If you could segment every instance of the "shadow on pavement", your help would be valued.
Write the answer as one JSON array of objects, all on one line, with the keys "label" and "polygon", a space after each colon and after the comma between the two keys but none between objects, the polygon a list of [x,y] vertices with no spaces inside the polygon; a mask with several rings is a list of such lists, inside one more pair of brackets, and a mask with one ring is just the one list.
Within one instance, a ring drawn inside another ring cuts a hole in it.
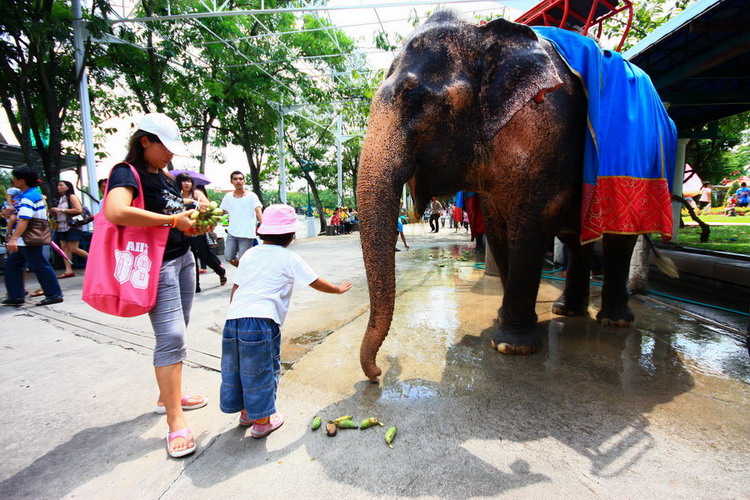
[{"label": "shadow on pavement", "polygon": [[[158,450],[162,451],[165,447],[163,438],[142,438],[137,435],[143,428],[149,426],[158,420],[159,416],[152,413],[145,413],[136,418],[101,427],[91,427],[75,434],[68,440],[46,453],[12,476],[0,483],[0,498],[46,498],[51,490],[55,489],[55,497],[61,498],[93,479],[111,472],[123,463],[141,459],[145,455]],[[54,432],[55,425],[50,425],[50,432]],[[45,425],[41,414],[40,425]],[[106,454],[106,449],[112,450],[111,454]]]}]

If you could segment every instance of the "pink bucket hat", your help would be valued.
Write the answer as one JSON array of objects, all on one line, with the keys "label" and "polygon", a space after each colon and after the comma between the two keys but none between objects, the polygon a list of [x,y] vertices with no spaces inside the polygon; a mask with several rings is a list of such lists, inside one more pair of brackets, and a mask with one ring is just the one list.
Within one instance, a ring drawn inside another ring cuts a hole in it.
[{"label": "pink bucket hat", "polygon": [[258,234],[273,235],[292,233],[302,230],[302,226],[297,219],[295,211],[291,206],[280,204],[275,204],[267,207],[263,212],[263,221],[257,231]]}]

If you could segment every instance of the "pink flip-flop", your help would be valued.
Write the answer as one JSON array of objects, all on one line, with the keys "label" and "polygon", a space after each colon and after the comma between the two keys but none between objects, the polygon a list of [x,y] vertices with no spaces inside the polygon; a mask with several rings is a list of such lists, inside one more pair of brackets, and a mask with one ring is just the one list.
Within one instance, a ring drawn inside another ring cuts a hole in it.
[{"label": "pink flip-flop", "polygon": [[[183,411],[198,409],[206,406],[208,402],[208,398],[201,396],[195,396],[188,394],[184,394],[181,399],[181,403]],[[156,404],[154,410],[158,414],[166,414],[166,407]],[[198,403],[192,404],[188,404],[192,398],[202,398]]]},{"label": "pink flip-flop", "polygon": [[183,438],[187,444],[188,438],[191,433],[190,428],[186,428],[173,432],[167,432],[166,441],[167,439],[167,451],[171,458],[178,458],[186,456],[195,452],[197,448],[197,444],[194,443],[193,446],[181,451],[174,451],[174,452],[170,449],[170,445],[173,440],[179,438]]}]

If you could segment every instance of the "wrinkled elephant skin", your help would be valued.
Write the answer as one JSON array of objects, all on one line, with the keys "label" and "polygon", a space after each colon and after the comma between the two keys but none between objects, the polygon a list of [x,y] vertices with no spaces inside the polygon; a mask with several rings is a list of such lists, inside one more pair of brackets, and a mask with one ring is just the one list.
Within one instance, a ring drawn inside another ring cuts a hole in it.
[{"label": "wrinkled elephant skin", "polygon": [[[360,161],[358,185],[362,245],[371,301],[370,318],[361,347],[360,360],[364,373],[372,382],[378,381],[377,353],[388,332],[393,315],[395,295],[394,247],[401,187],[410,181],[420,214],[431,196],[450,195],[460,190],[480,193],[488,241],[499,268],[504,290],[493,346],[505,354],[531,354],[541,347],[533,328],[537,321],[535,306],[546,247],[556,234],[569,245],[571,262],[564,292],[553,307],[557,314],[587,314],[590,249],[578,243],[586,103],[582,87],[548,42],[537,38],[528,27],[498,19],[480,27],[457,18],[451,12],[436,13],[408,39],[372,102],[370,121]],[[599,318],[603,323],[625,325],[632,321],[625,286],[629,258],[635,237],[605,237],[605,281]]]}]

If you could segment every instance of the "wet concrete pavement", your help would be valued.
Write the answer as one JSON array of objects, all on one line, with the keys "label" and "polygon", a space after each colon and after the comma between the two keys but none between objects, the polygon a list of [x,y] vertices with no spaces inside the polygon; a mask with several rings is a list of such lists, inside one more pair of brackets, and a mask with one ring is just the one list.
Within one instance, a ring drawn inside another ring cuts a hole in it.
[{"label": "wet concrete pavement", "polygon": [[[355,288],[343,296],[324,295],[309,289],[296,290],[284,331],[283,361],[287,369],[280,381],[277,407],[288,418],[284,426],[264,440],[255,440],[229,416],[218,411],[220,332],[229,291],[213,274],[202,275],[203,292],[197,295],[188,339],[189,363],[185,370],[185,388],[211,397],[209,407],[186,414],[200,446],[197,454],[181,461],[167,458],[164,449],[165,418],[151,412],[157,394],[150,364],[152,339],[147,318],[121,319],[97,313],[80,301],[80,277],[63,280],[67,301],[55,306],[0,310],[0,434],[4,449],[0,470],[0,498],[76,497],[81,498],[316,498],[345,496],[357,498],[575,497],[747,498],[750,451],[750,359],[738,335],[714,323],[709,324],[648,299],[630,301],[638,320],[630,329],[603,329],[590,318],[561,318],[548,312],[562,283],[543,279],[537,309],[544,349],[529,357],[504,357],[489,348],[489,333],[502,291],[499,281],[475,268],[467,235],[446,230],[434,236],[421,225],[407,225],[407,238],[413,249],[397,253],[397,302],[391,332],[377,357],[384,374],[378,386],[365,381],[358,364],[359,343],[367,321],[368,296],[357,235],[295,241],[292,247],[328,280],[351,279]],[[308,429],[313,416],[332,418],[347,414],[360,420],[373,415],[400,430],[392,450],[383,443],[384,428],[341,430],[335,438]],[[598,305],[598,287],[592,287],[592,318]]]}]

